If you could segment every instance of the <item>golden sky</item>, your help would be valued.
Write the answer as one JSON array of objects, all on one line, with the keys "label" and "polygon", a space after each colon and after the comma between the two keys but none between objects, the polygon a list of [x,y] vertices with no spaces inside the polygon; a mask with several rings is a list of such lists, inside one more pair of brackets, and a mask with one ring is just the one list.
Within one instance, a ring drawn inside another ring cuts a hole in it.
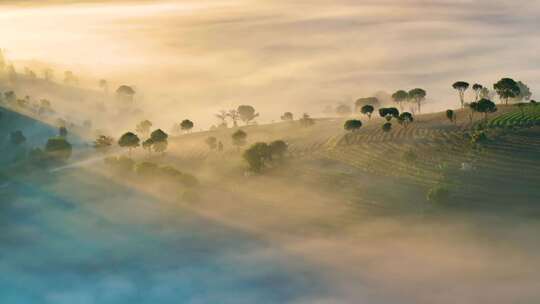
[{"label": "golden sky", "polygon": [[490,85],[501,77],[510,76],[528,83],[533,92],[540,86],[537,53],[540,41],[537,17],[540,13],[540,1],[498,1],[488,0],[440,1],[400,0],[364,1],[360,0],[308,1],[223,0],[219,1],[109,1],[63,2],[23,1],[24,5],[6,4],[0,7],[0,36],[10,58],[23,62],[30,60],[52,63],[78,72],[136,85],[148,93],[172,96],[170,102],[190,110],[194,104],[216,108],[243,103],[255,104],[264,112],[281,111],[284,106],[299,109],[315,105],[317,111],[328,103],[337,103],[372,94],[380,89],[389,92],[402,88],[425,87],[433,110],[457,98],[450,85],[458,79]]}]

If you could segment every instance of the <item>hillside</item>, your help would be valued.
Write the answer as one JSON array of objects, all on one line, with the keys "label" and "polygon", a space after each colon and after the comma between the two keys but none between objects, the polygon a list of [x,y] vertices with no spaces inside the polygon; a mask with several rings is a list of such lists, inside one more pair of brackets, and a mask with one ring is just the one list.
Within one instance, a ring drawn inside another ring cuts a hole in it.
[{"label": "hillside", "polygon": [[[328,299],[329,303],[353,303],[359,299],[377,303],[426,303],[426,297],[437,303],[453,303],[471,288],[482,291],[476,299],[489,300],[496,296],[500,303],[536,299],[533,293],[518,282],[537,282],[538,274],[522,268],[524,260],[535,270],[540,263],[534,253],[540,245],[530,232],[538,229],[540,126],[535,126],[536,108],[529,108],[522,116],[499,123],[504,117],[515,117],[517,108],[501,106],[499,112],[490,116],[485,139],[472,144],[471,139],[481,123],[481,116],[470,124],[466,111],[458,111],[457,123],[448,122],[443,112],[421,115],[406,129],[396,123],[388,134],[381,130],[382,118],[361,119],[365,123],[358,132],[343,131],[344,118],[316,119],[313,126],[303,128],[297,121],[240,127],[248,134],[247,144],[239,150],[231,144],[232,129],[192,133],[170,137],[168,151],[163,155],[136,148],[131,157],[139,164],[148,162],[176,168],[199,179],[198,185],[191,186],[167,180],[157,174],[143,175],[140,170],[117,172],[103,160],[106,156],[128,155],[127,150],[116,147],[104,154],[90,150],[83,143],[74,150],[89,152],[63,166],[29,172],[13,167],[0,183],[0,236],[8,266],[0,266],[0,270],[16,280],[0,280],[0,288],[13,291],[0,295],[0,301],[47,303],[51,290],[61,292],[51,299],[96,303],[117,303],[127,299],[120,293],[104,293],[112,286],[114,290],[149,290],[140,303],[177,303],[180,289],[184,300],[206,303],[252,303],[264,299],[263,303],[312,303],[317,299]],[[241,152],[251,143],[284,139],[289,145],[289,155],[258,174],[249,173]],[[20,115],[6,112],[10,125],[35,130],[37,144],[56,129]],[[209,136],[216,136],[225,146],[224,152],[210,151],[204,140]],[[428,192],[441,186],[448,190],[448,196],[436,201],[427,199]],[[503,292],[509,284],[498,279],[510,275],[516,283],[510,285],[521,292]],[[398,287],[393,283],[396,277],[406,279]],[[35,291],[31,296],[24,292],[29,286]],[[56,283],[43,279],[44,273]]]}]

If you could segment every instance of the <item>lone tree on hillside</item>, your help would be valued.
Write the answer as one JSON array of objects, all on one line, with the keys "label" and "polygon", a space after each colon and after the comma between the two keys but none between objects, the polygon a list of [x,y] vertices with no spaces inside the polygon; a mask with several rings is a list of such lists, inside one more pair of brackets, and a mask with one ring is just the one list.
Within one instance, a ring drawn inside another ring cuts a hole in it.
[{"label": "lone tree on hillside", "polygon": [[393,107],[389,108],[380,108],[379,111],[379,115],[383,118],[384,118],[388,121],[389,121],[393,118],[396,118],[396,120],[399,116],[399,110],[396,108]]},{"label": "lone tree on hillside", "polygon": [[403,111],[403,102],[405,102],[408,100],[409,96],[407,92],[403,90],[399,90],[392,94],[392,98],[395,103],[397,103],[401,111],[402,109]]},{"label": "lone tree on hillside", "polygon": [[362,106],[361,111],[361,113],[367,116],[368,116],[369,121],[371,118],[371,116],[374,111],[374,107],[373,106],[368,104],[369,105],[366,105]]},{"label": "lone tree on hillside", "polygon": [[45,147],[45,151],[47,154],[48,158],[54,161],[58,161],[60,162],[67,161],[71,155],[72,151],[72,147],[70,143],[64,138],[60,137],[52,137],[54,138],[49,138],[47,142]]},{"label": "lone tree on hillside", "polygon": [[481,84],[475,83],[472,87],[472,88],[475,93],[475,101],[478,101],[480,98],[480,94],[483,88],[484,88]]},{"label": "lone tree on hillside", "polygon": [[232,134],[232,144],[238,147],[237,148],[237,149],[246,144],[247,137],[247,133],[242,130],[238,130]]},{"label": "lone tree on hillside", "polygon": [[265,166],[266,161],[271,160],[271,154],[269,145],[263,142],[259,142],[254,144],[245,151],[244,150],[243,156],[249,165],[251,170],[255,172],[260,172]]},{"label": "lone tree on hillside", "polygon": [[139,133],[144,136],[147,136],[150,131],[150,127],[151,128],[153,124],[148,120],[142,120],[136,127],[136,132]]},{"label": "lone tree on hillside", "polygon": [[154,149],[154,151],[160,153],[164,153],[167,148],[168,144],[168,134],[161,130],[162,129],[157,129],[151,133],[150,139],[152,140],[152,145]]},{"label": "lone tree on hillside", "polygon": [[24,135],[22,131],[18,130],[17,131],[11,132],[10,135],[10,142],[15,145],[19,145],[25,142],[26,141],[26,137]]},{"label": "lone tree on hillside", "polygon": [[281,120],[284,121],[293,121],[293,114],[290,112],[286,112],[281,116]]},{"label": "lone tree on hillside", "polygon": [[93,145],[96,150],[102,152],[102,153],[106,153],[111,147],[114,141],[112,137],[110,137],[103,135],[101,135],[95,140]]},{"label": "lone tree on hillside", "polygon": [[217,141],[216,137],[211,136],[207,138],[206,138],[205,142],[208,146],[210,150],[214,150],[217,149]]},{"label": "lone tree on hillside", "polygon": [[352,112],[352,110],[350,106],[345,104],[341,104],[336,107],[336,114],[338,114],[340,116],[347,116],[351,114]]},{"label": "lone tree on hillside", "polygon": [[131,149],[135,148],[139,146],[140,141],[139,137],[135,134],[131,132],[127,132],[121,136],[118,142],[118,146],[128,148],[129,157],[130,155],[131,157]]},{"label": "lone tree on hillside", "polygon": [[509,99],[517,97],[520,93],[520,89],[518,85],[513,79],[509,78],[503,78],[493,85],[494,89],[499,96],[501,101],[505,100],[505,104],[508,104]]},{"label": "lone tree on hillside", "polygon": [[284,156],[288,149],[288,146],[286,142],[282,140],[275,140],[269,144],[270,156],[271,159],[277,157],[281,159]]},{"label": "lone tree on hillside", "polygon": [[454,111],[450,109],[449,109],[447,110],[446,111],[446,115],[447,119],[451,122],[456,122],[456,115]]},{"label": "lone tree on hillside", "polygon": [[496,112],[497,110],[495,103],[490,100],[486,99],[481,99],[478,103],[478,112],[483,113],[484,115],[484,120],[487,121],[487,115],[490,113]]},{"label": "lone tree on hillside", "polygon": [[413,115],[411,113],[407,112],[404,112],[400,114],[397,119],[399,124],[405,128],[409,127],[407,126],[414,121]]},{"label": "lone tree on hillside", "polygon": [[362,126],[362,122],[359,120],[354,119],[352,120],[347,120],[344,125],[344,129],[347,131],[357,132]]},{"label": "lone tree on hillside", "polygon": [[117,88],[116,93],[118,99],[122,102],[128,103],[132,103],[134,98],[135,92],[135,90],[131,87],[126,85],[122,85]]},{"label": "lone tree on hillside", "polygon": [[464,106],[464,96],[465,92],[469,87],[469,83],[468,83],[464,81],[456,81],[452,86],[456,91],[457,89],[459,96],[462,109]]},{"label": "lone tree on hillside", "polygon": [[409,100],[417,104],[418,112],[419,113],[421,113],[421,104],[425,99],[427,94],[426,91],[420,88],[416,88],[414,89],[413,89],[408,92]]},{"label": "lone tree on hillside", "polygon": [[237,110],[241,120],[247,125],[254,119],[259,116],[259,113],[256,113],[254,107],[253,107],[249,105],[240,105]]},{"label": "lone tree on hillside", "polygon": [[181,129],[182,130],[186,132],[190,132],[193,127],[194,127],[194,123],[190,120],[186,119],[182,121],[180,125]]},{"label": "lone tree on hillside", "polygon": [[382,125],[382,130],[385,132],[390,132],[392,128],[392,124],[389,122],[387,122]]}]

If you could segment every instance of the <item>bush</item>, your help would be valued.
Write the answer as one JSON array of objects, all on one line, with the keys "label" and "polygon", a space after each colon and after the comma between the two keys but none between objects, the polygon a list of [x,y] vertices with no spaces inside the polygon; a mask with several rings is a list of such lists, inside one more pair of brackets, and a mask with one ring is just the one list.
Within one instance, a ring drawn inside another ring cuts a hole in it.
[{"label": "bush", "polygon": [[450,192],[447,186],[443,185],[437,185],[428,190],[427,195],[426,197],[428,201],[438,203],[447,201],[449,196]]},{"label": "bush", "polygon": [[53,137],[48,140],[45,147],[45,150],[49,158],[54,161],[61,161],[59,162],[67,161],[71,155],[72,151],[72,147],[70,143],[66,139],[62,137]]}]

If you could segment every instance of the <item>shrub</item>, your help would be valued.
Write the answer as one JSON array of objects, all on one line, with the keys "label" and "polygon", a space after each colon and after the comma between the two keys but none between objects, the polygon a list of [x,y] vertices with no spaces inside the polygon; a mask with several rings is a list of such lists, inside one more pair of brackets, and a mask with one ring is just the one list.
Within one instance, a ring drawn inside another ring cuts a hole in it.
[{"label": "shrub", "polygon": [[439,203],[442,202],[446,202],[448,199],[450,192],[447,186],[443,185],[436,185],[428,190],[426,197],[428,201],[433,202]]}]

